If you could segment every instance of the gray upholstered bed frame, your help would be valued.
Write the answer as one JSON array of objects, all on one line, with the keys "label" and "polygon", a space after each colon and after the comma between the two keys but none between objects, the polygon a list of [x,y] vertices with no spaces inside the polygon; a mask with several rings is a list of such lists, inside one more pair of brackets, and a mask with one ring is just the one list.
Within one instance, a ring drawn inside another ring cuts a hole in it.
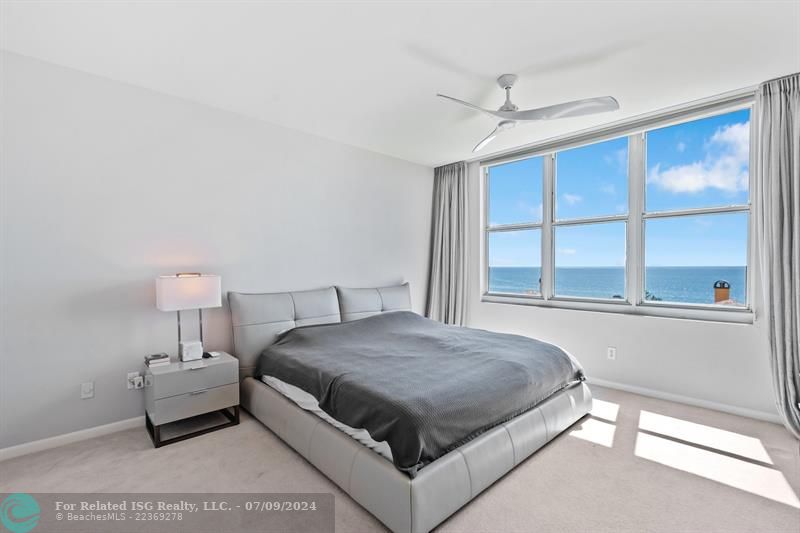
[{"label": "gray upholstered bed frame", "polygon": [[592,400],[588,387],[582,383],[561,392],[535,408],[489,431],[428,465],[413,480],[398,470],[387,460],[313,414],[303,410],[282,395],[252,376],[258,356],[283,330],[296,326],[354,320],[385,311],[410,309],[410,290],[406,285],[372,289],[335,289],[266,294],[229,293],[236,355],[242,372],[241,405],[394,532],[416,533],[429,531],[493,483],[590,411]]}]

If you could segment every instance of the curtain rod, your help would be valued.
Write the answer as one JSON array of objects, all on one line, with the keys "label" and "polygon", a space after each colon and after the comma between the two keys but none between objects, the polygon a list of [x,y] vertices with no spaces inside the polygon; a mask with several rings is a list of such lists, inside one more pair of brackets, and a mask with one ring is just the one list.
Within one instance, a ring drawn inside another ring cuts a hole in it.
[{"label": "curtain rod", "polygon": [[762,85],[776,81],[777,81],[793,77],[800,75],[800,72],[797,72],[793,73],[777,77],[767,80],[758,85]]}]

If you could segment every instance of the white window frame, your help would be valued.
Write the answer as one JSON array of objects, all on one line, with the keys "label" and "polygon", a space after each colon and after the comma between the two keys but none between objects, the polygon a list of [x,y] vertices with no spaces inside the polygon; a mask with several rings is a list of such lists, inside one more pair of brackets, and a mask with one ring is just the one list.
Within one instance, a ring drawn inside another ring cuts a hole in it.
[{"label": "white window frame", "polygon": [[[750,109],[752,118],[753,92],[747,92],[681,106],[658,114],[653,114],[547,141],[521,150],[480,161],[481,189],[481,301],[589,311],[740,323],[752,323],[754,319],[753,307],[753,218],[750,197],[747,205],[741,205],[662,211],[645,213],[646,133],[652,130],[744,109]],[[747,253],[746,302],[745,306],[727,306],[644,300],[645,251],[644,234],[645,221],[650,219],[731,212],[749,212]],[[555,220],[555,161],[557,152],[614,139],[621,137],[628,138],[628,213],[624,215],[601,216],[576,219]],[[625,299],[607,299],[555,296],[554,276],[555,271],[554,233],[555,227],[622,220],[626,225]],[[543,215],[540,223],[489,225],[489,168],[538,156],[543,156]],[[540,294],[534,295],[488,292],[489,273],[488,243],[490,232],[520,230],[541,229],[541,279]],[[753,191],[753,155],[751,134],[749,190]]]}]

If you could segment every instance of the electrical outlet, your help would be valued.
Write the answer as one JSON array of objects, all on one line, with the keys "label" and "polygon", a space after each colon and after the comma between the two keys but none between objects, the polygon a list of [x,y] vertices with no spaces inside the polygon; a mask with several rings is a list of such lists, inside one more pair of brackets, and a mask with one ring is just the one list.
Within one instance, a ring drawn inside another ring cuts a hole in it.
[{"label": "electrical outlet", "polygon": [[610,360],[615,360],[616,358],[617,353],[617,349],[614,347],[609,346],[608,348],[607,346],[607,358]]},{"label": "electrical outlet", "polygon": [[136,378],[141,378],[141,373],[137,371],[135,372],[131,372],[127,373],[127,390],[142,388],[141,386],[136,387]]},{"label": "electrical outlet", "polygon": [[142,389],[144,386],[144,380],[142,376],[138,376],[133,379],[134,383],[134,388],[138,390],[138,389]]},{"label": "electrical outlet", "polygon": [[80,395],[81,399],[90,399],[94,397],[94,381],[86,382],[81,384]]}]

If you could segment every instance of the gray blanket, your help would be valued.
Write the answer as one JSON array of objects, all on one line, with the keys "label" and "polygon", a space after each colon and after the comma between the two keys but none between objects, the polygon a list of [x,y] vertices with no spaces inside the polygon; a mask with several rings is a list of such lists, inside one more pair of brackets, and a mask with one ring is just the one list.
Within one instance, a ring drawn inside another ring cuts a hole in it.
[{"label": "gray blanket", "polygon": [[351,322],[294,328],[284,334],[260,356],[257,375],[270,375],[302,389],[316,397],[322,409],[336,419],[354,428],[365,428],[376,441],[388,441],[396,467],[413,478],[420,468],[493,427],[531,409],[555,393],[584,377],[579,363],[558,347],[526,337],[444,325],[411,312],[402,311],[382,314]]}]

